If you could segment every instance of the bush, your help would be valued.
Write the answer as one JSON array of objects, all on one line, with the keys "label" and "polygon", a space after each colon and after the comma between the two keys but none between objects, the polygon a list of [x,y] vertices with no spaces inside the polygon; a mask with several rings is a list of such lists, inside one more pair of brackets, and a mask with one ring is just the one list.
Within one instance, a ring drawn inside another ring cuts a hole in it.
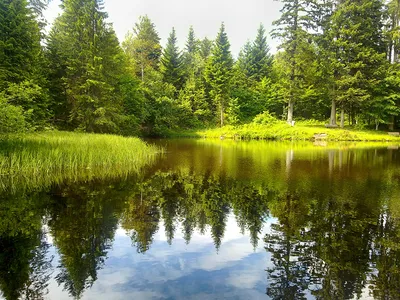
[{"label": "bush", "polygon": [[27,124],[25,118],[23,114],[23,109],[18,106],[14,106],[8,103],[4,97],[0,93],[0,134],[17,133],[24,132],[27,128]]},{"label": "bush", "polygon": [[280,122],[275,116],[271,115],[268,111],[264,111],[264,112],[258,115],[253,119],[253,123],[255,124],[266,125],[272,125],[277,123]]}]

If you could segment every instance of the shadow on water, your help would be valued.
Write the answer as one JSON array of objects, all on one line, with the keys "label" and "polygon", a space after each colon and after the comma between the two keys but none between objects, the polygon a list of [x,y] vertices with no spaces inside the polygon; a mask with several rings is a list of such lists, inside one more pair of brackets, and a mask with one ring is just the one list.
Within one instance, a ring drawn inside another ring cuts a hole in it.
[{"label": "shadow on water", "polygon": [[115,297],[186,299],[190,298],[271,299],[351,299],[355,298],[398,299],[400,288],[400,152],[386,147],[356,147],[348,144],[331,147],[318,147],[308,144],[187,140],[157,141],[167,149],[167,153],[141,173],[120,178],[91,179],[86,181],[53,183],[46,187],[34,189],[3,189],[0,204],[0,287],[4,299],[81,298],[109,299]]}]

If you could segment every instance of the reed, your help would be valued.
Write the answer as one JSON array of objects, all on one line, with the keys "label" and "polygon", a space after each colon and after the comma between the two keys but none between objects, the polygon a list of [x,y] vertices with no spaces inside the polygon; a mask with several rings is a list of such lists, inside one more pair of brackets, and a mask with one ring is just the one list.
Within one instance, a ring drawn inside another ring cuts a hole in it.
[{"label": "reed", "polygon": [[157,153],[162,152],[159,148],[149,145],[137,138],[110,135],[63,132],[46,132],[30,134],[0,137],[0,189],[15,185],[15,181],[28,183],[32,186],[45,185],[66,180],[85,180],[95,178],[104,178],[120,176],[140,171],[145,166],[153,162]]}]

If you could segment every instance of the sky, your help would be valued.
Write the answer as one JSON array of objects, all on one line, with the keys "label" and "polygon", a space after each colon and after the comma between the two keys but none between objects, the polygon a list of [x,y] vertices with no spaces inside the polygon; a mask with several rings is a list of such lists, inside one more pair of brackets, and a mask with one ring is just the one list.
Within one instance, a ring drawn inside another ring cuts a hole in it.
[{"label": "sky", "polygon": [[[275,0],[153,0],[105,0],[105,9],[109,16],[109,20],[113,25],[119,39],[121,43],[127,32],[131,30],[141,15],[148,15],[155,25],[160,36],[163,47],[173,26],[175,27],[180,48],[184,46],[189,28],[192,25],[198,38],[207,37],[214,40],[223,21],[231,44],[232,54],[236,57],[243,45],[249,40],[254,40],[258,28],[261,23],[265,26],[270,47],[273,54],[279,41],[270,38],[269,33],[272,28],[272,22],[280,16],[279,10],[282,4]],[[61,11],[59,7],[60,0],[53,0],[46,11],[45,16],[50,24]]]}]

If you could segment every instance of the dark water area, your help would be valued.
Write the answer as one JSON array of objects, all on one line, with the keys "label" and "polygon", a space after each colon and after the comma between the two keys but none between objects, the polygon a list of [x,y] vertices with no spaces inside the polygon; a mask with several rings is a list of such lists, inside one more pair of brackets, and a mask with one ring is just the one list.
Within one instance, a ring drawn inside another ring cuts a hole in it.
[{"label": "dark water area", "polygon": [[396,147],[346,144],[332,145],[305,143],[247,142],[192,140],[153,141],[167,150],[157,161],[139,174],[114,179],[55,183],[48,187],[10,188],[0,183],[0,299],[263,299],[400,299],[400,152]]}]

